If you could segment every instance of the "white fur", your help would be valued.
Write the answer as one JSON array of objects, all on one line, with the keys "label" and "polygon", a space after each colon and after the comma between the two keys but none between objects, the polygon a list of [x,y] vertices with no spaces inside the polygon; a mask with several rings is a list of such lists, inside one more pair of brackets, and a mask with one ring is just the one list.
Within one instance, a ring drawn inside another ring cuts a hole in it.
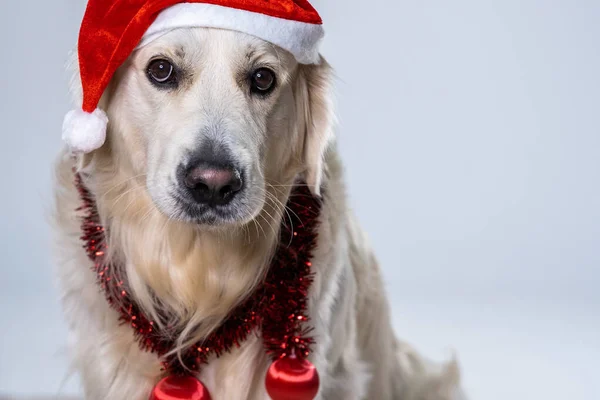
[{"label": "white fur", "polygon": [[[206,336],[227,317],[228,312],[258,285],[276,245],[277,231],[293,183],[302,176],[315,194],[320,188],[324,203],[312,265],[315,279],[309,295],[309,314],[316,344],[310,357],[322,376],[318,400],[459,400],[459,372],[455,361],[443,366],[431,365],[409,346],[395,339],[380,271],[366,239],[346,204],[341,165],[335,148],[328,87],[331,72],[326,62],[315,65],[299,65],[290,55],[264,42],[241,33],[208,29],[183,29],[172,31],[134,53],[116,75],[102,103],[111,119],[108,141],[100,150],[78,156],[75,162],[61,156],[57,165],[56,208],[57,243],[64,310],[72,336],[71,354],[74,365],[81,375],[87,400],[146,400],[151,389],[162,375],[158,356],[140,350],[130,327],[121,325],[100,291],[81,243],[77,208],[81,205],[73,181],[73,165],[81,172],[86,185],[96,197],[101,219],[109,231],[110,257],[123,267],[136,300],[149,314],[166,309],[182,331],[176,351]],[[247,172],[250,182],[235,207],[235,216],[213,227],[192,222],[170,194],[178,188],[173,172],[188,153],[209,140],[230,149]],[[212,359],[199,375],[216,400],[244,399],[268,400],[263,381],[269,364],[258,332],[228,354]],[[149,59],[158,54],[170,57],[189,73],[176,90],[158,90],[148,82],[144,72]],[[277,73],[279,85],[269,98],[254,98],[239,77],[266,63]]]},{"label": "white fur", "polygon": [[101,147],[105,142],[108,120],[106,113],[100,109],[96,109],[92,114],[79,109],[74,109],[66,114],[63,124],[62,133],[62,137],[64,141],[73,153],[88,153]]}]

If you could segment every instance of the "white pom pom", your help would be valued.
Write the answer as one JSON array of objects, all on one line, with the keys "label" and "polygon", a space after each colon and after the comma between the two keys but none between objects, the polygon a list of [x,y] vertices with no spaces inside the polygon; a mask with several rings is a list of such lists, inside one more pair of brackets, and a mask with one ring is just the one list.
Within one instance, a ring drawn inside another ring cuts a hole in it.
[{"label": "white pom pom", "polygon": [[101,147],[105,143],[108,118],[104,111],[97,109],[91,114],[80,109],[69,111],[64,119],[63,126],[63,132],[62,137],[73,153],[88,153]]}]

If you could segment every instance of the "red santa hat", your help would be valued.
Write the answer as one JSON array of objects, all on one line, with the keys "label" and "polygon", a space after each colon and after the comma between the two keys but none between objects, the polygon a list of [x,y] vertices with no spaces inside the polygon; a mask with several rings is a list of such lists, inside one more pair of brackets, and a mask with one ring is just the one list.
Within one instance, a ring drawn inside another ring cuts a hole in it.
[{"label": "red santa hat", "polygon": [[102,146],[105,140],[108,116],[97,107],[101,97],[116,71],[135,49],[174,29],[186,27],[207,27],[234,30],[249,34],[274,44],[292,53],[300,64],[315,64],[319,62],[318,46],[324,34],[321,17],[307,0],[195,0],[190,1],[170,0],[89,0],[79,35],[78,49],[80,72],[83,89],[83,108],[68,112],[63,123],[63,138],[73,152],[90,152]]}]

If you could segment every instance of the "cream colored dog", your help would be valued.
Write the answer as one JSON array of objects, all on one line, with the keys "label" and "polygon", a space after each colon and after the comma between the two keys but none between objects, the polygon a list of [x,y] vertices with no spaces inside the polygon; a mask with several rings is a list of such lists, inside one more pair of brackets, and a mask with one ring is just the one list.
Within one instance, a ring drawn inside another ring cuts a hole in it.
[{"label": "cream colored dog", "polygon": [[[324,60],[318,65],[299,65],[289,53],[258,39],[231,31],[197,28],[175,30],[135,52],[116,74],[101,103],[111,119],[107,144],[92,154],[78,156],[75,161],[64,151],[57,165],[56,216],[60,279],[65,313],[71,333],[72,360],[83,381],[86,399],[145,400],[162,373],[158,357],[139,348],[130,327],[121,325],[99,289],[80,240],[80,222],[76,210],[80,205],[72,170],[74,165],[96,198],[100,216],[109,233],[110,256],[123,266],[134,298],[151,316],[158,313],[159,302],[180,324],[179,348],[207,336],[248,293],[252,292],[267,267],[278,237],[278,229],[290,191],[299,177],[324,200],[318,242],[312,263],[315,279],[309,297],[309,313],[316,340],[311,359],[321,373],[321,400],[440,400],[460,398],[458,369],[455,363],[435,367],[394,337],[379,268],[364,236],[346,204],[340,163],[334,144],[334,125],[329,88],[332,70]],[[237,349],[213,360],[202,371],[201,378],[216,400],[268,399],[263,382],[269,362],[260,339],[253,334]],[[73,84],[76,100],[80,93],[80,83]]]}]

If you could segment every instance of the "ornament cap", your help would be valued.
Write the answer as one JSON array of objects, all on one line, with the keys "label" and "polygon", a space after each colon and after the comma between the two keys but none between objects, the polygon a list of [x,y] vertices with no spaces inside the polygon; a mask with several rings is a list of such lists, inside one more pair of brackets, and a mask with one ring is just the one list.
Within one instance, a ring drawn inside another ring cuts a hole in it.
[{"label": "ornament cap", "polygon": [[320,384],[320,380],[318,372],[315,366],[309,360],[299,358],[294,354],[290,354],[273,362],[267,373],[265,384],[268,393],[272,400],[313,400],[318,394]]},{"label": "ornament cap", "polygon": [[88,153],[101,147],[105,141],[108,122],[108,118],[105,112],[98,108],[91,113],[80,109],[73,110],[67,113],[63,122],[62,133],[62,137],[73,153]]},{"label": "ornament cap", "polygon": [[202,382],[195,378],[190,376],[178,376],[173,375],[163,378],[154,388],[149,399],[150,400],[212,400],[209,392]]}]

